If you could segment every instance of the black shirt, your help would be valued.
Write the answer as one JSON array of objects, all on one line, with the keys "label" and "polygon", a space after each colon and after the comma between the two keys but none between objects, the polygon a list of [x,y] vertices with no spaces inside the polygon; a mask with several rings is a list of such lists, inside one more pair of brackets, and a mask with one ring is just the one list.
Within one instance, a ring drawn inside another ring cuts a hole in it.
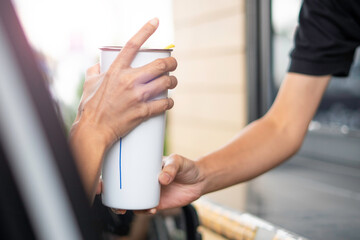
[{"label": "black shirt", "polygon": [[356,48],[360,45],[360,0],[304,0],[299,17],[299,25],[295,34],[295,47],[291,53],[291,62],[289,72],[293,72],[316,76],[324,75],[347,76],[351,66]]}]

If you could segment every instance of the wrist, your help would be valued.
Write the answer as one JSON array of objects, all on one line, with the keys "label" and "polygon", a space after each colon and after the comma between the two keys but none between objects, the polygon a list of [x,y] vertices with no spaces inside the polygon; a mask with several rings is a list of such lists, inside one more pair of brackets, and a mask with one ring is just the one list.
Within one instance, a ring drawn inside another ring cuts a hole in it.
[{"label": "wrist", "polygon": [[229,178],[231,178],[231,169],[229,169],[230,165],[226,164],[225,165],[219,164],[219,159],[223,159],[215,153],[210,154],[202,157],[197,160],[197,164],[202,180],[203,178],[202,195],[205,194],[216,191],[228,186]]},{"label": "wrist", "polygon": [[75,158],[75,161],[82,179],[86,191],[89,195],[91,199],[95,193],[94,192],[96,188],[100,174],[100,170],[103,158],[106,150],[108,146],[106,140],[99,131],[91,126],[82,123],[76,122],[72,127],[70,133],[70,137],[69,141]]},{"label": "wrist", "polygon": [[194,162],[198,170],[200,187],[200,196],[201,196],[210,192],[212,190],[208,190],[210,189],[209,169],[206,162],[204,159],[200,159]]},{"label": "wrist", "polygon": [[115,137],[113,132],[109,131],[109,129],[105,129],[95,122],[90,119],[93,119],[84,112],[75,120],[75,121],[72,126],[70,132],[70,139],[72,142],[73,138],[86,138],[88,142],[89,141],[93,142],[99,145],[99,147],[104,148],[104,150],[111,146],[114,141],[115,141]]},{"label": "wrist", "polygon": [[105,152],[109,145],[109,141],[105,135],[100,130],[94,126],[83,122],[78,121],[76,122],[75,122],[71,128],[70,133],[70,143],[76,155],[78,151],[79,152],[82,152],[84,148],[89,148],[91,147],[97,150],[98,154],[102,156]]}]

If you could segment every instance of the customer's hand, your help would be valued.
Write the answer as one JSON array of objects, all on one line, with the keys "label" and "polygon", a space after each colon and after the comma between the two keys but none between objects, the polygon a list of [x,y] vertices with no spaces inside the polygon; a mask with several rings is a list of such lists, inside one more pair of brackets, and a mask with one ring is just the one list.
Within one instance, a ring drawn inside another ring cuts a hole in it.
[{"label": "customer's hand", "polygon": [[159,176],[159,181],[162,186],[161,189],[161,194],[159,206],[157,208],[158,210],[184,206],[188,204],[199,198],[203,193],[205,182],[204,176],[201,170],[196,161],[193,161],[179,155],[171,155],[168,157],[164,158],[163,162],[164,164],[163,170]]},{"label": "customer's hand", "polygon": [[114,142],[125,135],[131,130],[143,121],[153,116],[164,112],[172,107],[174,103],[172,99],[168,98],[157,100],[150,100],[165,90],[174,88],[177,84],[177,79],[173,76],[168,76],[167,73],[176,69],[177,63],[175,59],[171,57],[159,59],[139,68],[134,68],[130,67],[132,61],[143,43],[154,33],[158,26],[158,19],[153,19],[143,26],[127,43],[122,49],[110,67],[108,71],[104,73],[100,73],[100,69],[98,64],[90,68],[87,72],[83,94],[76,119],[72,127],[70,139],[71,143],[86,190],[91,198],[95,195],[97,183],[99,178],[101,162],[105,152]]},{"label": "customer's hand", "polygon": [[115,141],[126,134],[141,122],[153,116],[161,113],[173,107],[173,100],[169,98],[151,101],[149,100],[166,90],[174,88],[177,84],[177,79],[173,76],[169,76],[165,73],[176,69],[177,64],[176,60],[172,57],[157,60],[142,67],[136,68],[131,68],[130,65],[137,52],[143,43],[153,34],[156,29],[158,24],[157,20],[153,23],[149,22],[129,41],[121,51],[107,72],[100,74],[100,69],[98,64],[88,69],[84,86],[84,90],[75,124],[81,122],[91,126],[91,128],[99,130],[107,145],[111,145]]}]

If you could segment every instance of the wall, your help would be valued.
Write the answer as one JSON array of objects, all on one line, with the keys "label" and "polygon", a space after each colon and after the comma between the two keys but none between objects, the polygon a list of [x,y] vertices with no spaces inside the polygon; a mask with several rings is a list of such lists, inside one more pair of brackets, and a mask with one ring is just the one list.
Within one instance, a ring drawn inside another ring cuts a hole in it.
[{"label": "wall", "polygon": [[[174,109],[169,112],[168,119],[169,153],[178,153],[191,159],[195,159],[220,147],[232,139],[237,132],[243,128],[246,123],[246,89],[245,40],[245,0],[173,0],[173,4],[175,43],[174,55],[178,61],[178,68],[175,73],[180,83],[172,95],[175,101]],[[215,202],[240,210],[243,208],[245,187],[241,184],[218,192],[209,194],[208,197]]]}]

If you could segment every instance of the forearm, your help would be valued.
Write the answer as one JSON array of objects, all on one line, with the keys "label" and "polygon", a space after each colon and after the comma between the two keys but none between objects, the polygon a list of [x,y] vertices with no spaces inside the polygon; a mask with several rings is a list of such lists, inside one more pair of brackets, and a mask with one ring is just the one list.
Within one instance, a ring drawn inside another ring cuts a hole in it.
[{"label": "forearm", "polygon": [[72,126],[70,137],[70,142],[79,172],[86,192],[91,200],[94,198],[95,194],[96,188],[99,182],[100,173],[103,156],[105,152],[106,148],[106,143],[102,135],[96,133],[96,131],[92,131],[91,127],[77,123]]},{"label": "forearm", "polygon": [[159,181],[163,186],[161,190],[161,199],[158,209],[172,208],[185,205],[197,199],[204,194],[218,190],[251,179],[272,168],[277,165],[296,152],[299,145],[296,140],[299,139],[297,131],[292,132],[294,128],[287,129],[286,125],[279,124],[283,121],[276,121],[271,117],[267,116],[245,127],[236,138],[222,148],[195,161],[186,158],[179,155],[173,154],[164,159],[164,166],[162,172],[159,177]]},{"label": "forearm", "polygon": [[269,118],[262,118],[249,125],[233,140],[222,148],[199,159],[197,163],[204,172],[205,178],[204,193],[215,191],[241,182],[247,181],[275,167],[293,155],[298,150],[303,136],[294,137],[284,128],[279,127],[276,123]]},{"label": "forearm", "polygon": [[205,183],[204,191],[205,193],[213,191],[238,183],[249,180],[269,170],[283,162],[295,153],[300,147],[306,133],[308,125],[316,111],[322,96],[331,76],[312,76],[290,73],[285,78],[273,105],[267,114],[262,118],[245,127],[235,139],[221,149],[201,158],[197,163],[204,174]]}]

